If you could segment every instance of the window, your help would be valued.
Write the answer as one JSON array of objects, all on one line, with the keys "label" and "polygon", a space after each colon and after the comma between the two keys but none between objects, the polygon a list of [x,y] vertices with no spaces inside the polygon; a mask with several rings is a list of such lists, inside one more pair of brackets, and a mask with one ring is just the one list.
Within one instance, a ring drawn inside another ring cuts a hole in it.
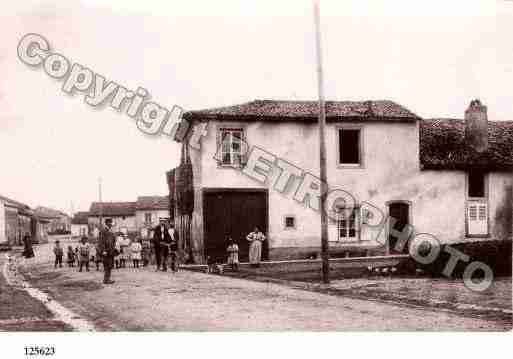
[{"label": "window", "polygon": [[361,139],[361,129],[345,129],[339,129],[339,164],[344,165],[356,166],[361,165],[361,147],[360,143]]},{"label": "window", "polygon": [[472,201],[468,201],[467,206],[467,236],[486,236],[488,233],[488,215],[487,204],[483,201],[478,201],[474,200]]},{"label": "window", "polygon": [[486,193],[485,188],[485,174],[481,171],[470,171],[468,174],[468,197],[475,198],[484,198]]},{"label": "window", "polygon": [[293,216],[285,216],[285,229],[295,229],[296,227],[296,218]]},{"label": "window", "polygon": [[221,156],[220,161],[221,165],[226,166],[240,166],[243,161],[243,142],[244,138],[243,129],[239,128],[220,128],[221,150]]},{"label": "window", "polygon": [[337,232],[339,241],[353,241],[358,239],[359,219],[358,210],[355,208],[350,212],[344,208],[339,208],[337,211]]},{"label": "window", "polygon": [[474,236],[479,237],[488,235],[488,219],[489,213],[488,209],[486,183],[486,173],[479,170],[470,170],[468,173],[468,184],[467,186],[468,190],[466,221],[467,236]]},{"label": "window", "polygon": [[145,213],[144,216],[144,220],[146,224],[151,224],[152,222],[152,213]]}]

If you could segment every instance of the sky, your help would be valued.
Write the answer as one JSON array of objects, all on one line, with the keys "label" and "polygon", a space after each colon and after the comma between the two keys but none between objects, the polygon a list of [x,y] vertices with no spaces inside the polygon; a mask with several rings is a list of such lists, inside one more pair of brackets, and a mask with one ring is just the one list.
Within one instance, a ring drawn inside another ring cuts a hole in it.
[{"label": "sky", "polygon": [[[49,40],[52,50],[130,89],[141,86],[148,90],[153,101],[168,108],[178,105],[188,110],[228,105],[263,99],[315,100],[317,92],[313,13],[311,0],[208,1],[132,0],[108,1],[93,0],[39,1],[10,1],[0,15],[2,38],[0,48],[0,194],[33,206],[44,205],[68,212],[88,209],[91,202],[98,199],[98,178],[102,178],[103,199],[109,201],[134,201],[139,195],[167,195],[165,172],[179,164],[179,145],[166,137],[143,135],[131,118],[110,108],[95,109],[85,103],[83,94],[67,95],[61,89],[62,81],[51,78],[40,68],[31,68],[17,58],[18,41],[27,33],[39,33]],[[424,118],[441,117],[462,118],[465,109],[473,98],[480,98],[488,107],[489,120],[513,120],[512,96],[513,72],[513,1],[320,1],[325,95],[329,100],[358,100],[389,99],[397,102]]]}]

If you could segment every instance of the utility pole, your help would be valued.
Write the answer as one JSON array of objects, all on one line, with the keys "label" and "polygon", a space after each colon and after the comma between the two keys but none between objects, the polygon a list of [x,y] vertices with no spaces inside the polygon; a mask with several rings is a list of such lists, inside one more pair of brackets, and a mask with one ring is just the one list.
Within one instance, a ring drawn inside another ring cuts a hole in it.
[{"label": "utility pole", "polygon": [[103,230],[102,229],[102,220],[103,212],[102,193],[102,179],[100,176],[98,180],[99,184],[99,198],[100,206],[99,225],[99,231]]},{"label": "utility pole", "polygon": [[320,165],[320,171],[321,193],[320,200],[321,228],[321,247],[322,269],[322,283],[329,284],[329,252],[327,220],[327,214],[325,209],[325,205],[328,188],[327,187],[326,158],[325,129],[326,116],[325,111],[325,106],[323,86],[323,78],[322,61],[321,42],[320,19],[319,2],[318,0],[314,0],[314,16],[316,36],[317,69],[318,85],[319,107],[319,143]]}]

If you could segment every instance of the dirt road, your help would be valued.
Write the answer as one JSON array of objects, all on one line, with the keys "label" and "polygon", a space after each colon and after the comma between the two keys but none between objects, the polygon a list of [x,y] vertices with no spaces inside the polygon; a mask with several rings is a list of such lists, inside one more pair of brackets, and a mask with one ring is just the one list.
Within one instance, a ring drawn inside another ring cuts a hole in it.
[{"label": "dirt road", "polygon": [[511,328],[502,322],[464,317],[434,309],[424,309],[342,297],[296,289],[281,285],[186,271],[171,273],[155,272],[153,268],[137,269],[128,268],[114,271],[113,276],[117,283],[108,287],[101,284],[102,272],[78,272],[72,268],[53,269],[49,244],[36,248],[36,260],[26,269],[25,274],[32,284],[45,291],[66,307],[93,322],[98,330],[164,330],[168,331],[273,330],[307,330],[311,331],[346,330],[472,330],[476,331],[507,330]]}]

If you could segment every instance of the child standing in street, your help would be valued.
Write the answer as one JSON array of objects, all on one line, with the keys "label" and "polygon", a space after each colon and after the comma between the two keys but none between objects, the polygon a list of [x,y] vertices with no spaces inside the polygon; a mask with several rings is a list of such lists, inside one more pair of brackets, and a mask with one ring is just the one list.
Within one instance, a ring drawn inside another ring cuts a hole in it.
[{"label": "child standing in street", "polygon": [[78,249],[79,263],[79,272],[83,272],[82,271],[83,266],[85,266],[87,272],[89,272],[89,266],[90,246],[88,242],[87,244],[87,237],[83,236],[85,237],[82,237],[81,242],[77,248]]},{"label": "child standing in street", "polygon": [[137,239],[133,241],[130,247],[131,249],[131,258],[133,262],[133,267],[135,268],[139,268],[139,262],[141,261],[142,257],[141,253],[142,251],[142,246],[139,239],[138,241]]},{"label": "child standing in street", "polygon": [[74,267],[75,259],[75,254],[73,249],[71,245],[68,246],[67,255],[67,259],[68,267]]},{"label": "child standing in street", "polygon": [[53,251],[55,255],[55,261],[54,268],[57,268],[57,265],[59,265],[59,268],[62,268],[63,253],[63,249],[60,245],[60,241],[57,240],[53,249]]},{"label": "child standing in street", "polygon": [[229,237],[228,238],[228,246],[227,248],[228,258],[227,262],[229,266],[230,265],[232,270],[237,271],[238,271],[239,258],[238,257],[239,248],[237,244]]}]

